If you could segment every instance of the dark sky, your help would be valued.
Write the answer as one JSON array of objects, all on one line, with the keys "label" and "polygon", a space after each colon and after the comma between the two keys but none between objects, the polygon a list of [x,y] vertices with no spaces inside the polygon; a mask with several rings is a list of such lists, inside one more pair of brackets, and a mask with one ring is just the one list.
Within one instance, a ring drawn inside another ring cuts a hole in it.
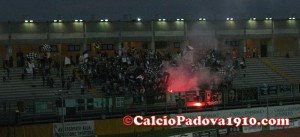
[{"label": "dark sky", "polygon": [[0,0],[0,21],[14,21],[21,20],[25,17],[40,21],[52,20],[55,18],[61,17],[65,20],[74,20],[75,18],[89,20],[95,17],[98,19],[103,18],[107,18],[111,20],[115,20],[122,19],[125,14],[130,15],[134,20],[137,16],[143,19],[152,19],[159,15],[163,18],[170,19],[183,18],[190,17],[197,20],[200,17],[205,17],[209,19],[224,19],[229,16],[237,19],[255,17],[260,18],[264,18],[271,15],[274,18],[284,19],[293,16],[300,17],[298,13],[300,12],[300,0]]}]

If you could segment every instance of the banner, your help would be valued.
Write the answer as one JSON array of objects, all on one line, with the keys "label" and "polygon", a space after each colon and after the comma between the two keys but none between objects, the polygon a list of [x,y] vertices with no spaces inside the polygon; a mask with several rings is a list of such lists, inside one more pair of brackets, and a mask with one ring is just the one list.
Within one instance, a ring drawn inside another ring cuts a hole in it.
[{"label": "banner", "polygon": [[249,133],[258,132],[262,131],[262,126],[243,126],[242,130],[244,134],[245,133]]},{"label": "banner", "polygon": [[261,96],[267,95],[268,93],[268,88],[264,87],[259,87],[259,92]]},{"label": "banner", "polygon": [[215,130],[211,130],[207,131],[208,130],[204,131],[200,131],[191,133],[187,133],[178,135],[168,136],[171,137],[218,137],[218,132]]},{"label": "banner", "polygon": [[284,129],[292,128],[296,128],[299,127],[299,122],[298,121],[300,120],[290,120],[290,122],[289,126],[284,126]]},{"label": "banner", "polygon": [[[190,118],[197,118],[195,117],[200,116],[203,118],[218,118],[237,117],[254,117],[258,120],[269,117],[270,118],[296,118],[300,117],[300,112],[299,114],[300,109],[300,105],[298,104],[296,105],[274,106],[270,107],[259,107],[255,108],[235,109],[231,110],[211,111],[197,112],[181,114],[178,115],[184,116]],[[180,126],[173,126],[170,128],[180,128],[187,127],[184,123]],[[171,114],[170,117],[174,119],[177,115],[177,114]]]},{"label": "banner", "polygon": [[296,105],[287,105],[283,106],[269,107],[269,117],[272,118],[296,118],[300,117],[300,105],[298,104]]},{"label": "banner", "polygon": [[230,127],[228,128],[229,134],[234,133],[240,133],[242,129],[241,125],[240,127],[231,126],[233,127]]},{"label": "banner", "polygon": [[278,90],[278,87],[276,86],[268,86],[268,88],[264,87],[259,87],[259,91],[261,96],[268,95],[276,95]]},{"label": "banner", "polygon": [[77,122],[65,122],[64,124],[62,123],[53,123],[53,137],[66,137],[83,136],[93,136],[95,134],[94,125],[94,121],[81,121]]},{"label": "banner", "polygon": [[269,87],[268,92],[268,94],[271,95],[276,95],[278,90],[278,87],[276,86],[269,86],[268,89]]},{"label": "banner", "polygon": [[285,127],[283,126],[269,126],[269,130],[276,130],[283,129]]},{"label": "banner", "polygon": [[198,132],[198,137],[210,137],[210,132],[208,131],[204,131],[202,132]]},{"label": "banner", "polygon": [[242,88],[244,89],[239,89],[237,92],[237,96],[239,101],[242,102],[240,101],[249,102],[257,101],[258,99],[258,91],[257,93],[258,89],[256,88]]},{"label": "banner", "polygon": [[193,134],[194,133],[186,133],[184,134],[177,135],[169,136],[170,137],[194,137]]},{"label": "banner", "polygon": [[226,128],[222,128],[224,129],[217,129],[218,136],[226,136],[230,133],[228,133],[228,129]]},{"label": "banner", "polygon": [[292,95],[292,86],[290,85],[280,85],[279,88],[279,95],[281,96],[285,96]]}]

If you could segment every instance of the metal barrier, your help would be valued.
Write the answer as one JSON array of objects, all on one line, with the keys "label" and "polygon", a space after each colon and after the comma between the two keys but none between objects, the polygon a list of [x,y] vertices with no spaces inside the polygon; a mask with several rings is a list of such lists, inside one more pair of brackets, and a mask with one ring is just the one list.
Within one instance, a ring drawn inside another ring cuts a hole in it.
[{"label": "metal barrier", "polygon": [[0,106],[1,113],[0,116],[0,124],[3,125],[18,124],[33,123],[56,122],[61,121],[63,116],[65,121],[96,119],[99,119],[121,117],[128,114],[131,115],[143,114],[148,115],[172,113],[181,113],[197,111],[220,110],[224,109],[243,108],[266,106],[271,106],[300,103],[299,85],[294,86],[292,85],[273,85],[268,87],[268,90],[264,90],[263,87],[242,89],[239,89],[222,92],[222,102],[216,105],[207,105],[207,101],[202,107],[195,107],[179,106],[176,101],[172,102],[162,101],[162,95],[153,96],[145,94],[143,97],[135,95],[119,96],[106,96],[94,98],[85,97],[69,98],[66,94],[56,98],[41,99],[14,101],[2,102]]}]

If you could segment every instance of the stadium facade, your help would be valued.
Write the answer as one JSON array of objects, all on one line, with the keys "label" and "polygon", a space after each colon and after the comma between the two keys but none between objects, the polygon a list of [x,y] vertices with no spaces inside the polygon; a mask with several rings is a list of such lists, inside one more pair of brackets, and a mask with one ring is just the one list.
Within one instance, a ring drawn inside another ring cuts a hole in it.
[{"label": "stadium facade", "polygon": [[[31,21],[21,22],[4,22],[0,23],[0,43],[1,58],[5,60],[10,56],[16,57],[34,50],[38,50],[41,45],[46,43],[54,46],[54,52],[67,56],[72,56],[73,61],[83,50],[90,49],[92,54],[95,54],[95,47],[96,43],[101,43],[102,50],[110,54],[117,50],[120,54],[122,47],[134,47],[137,49],[150,49],[160,51],[167,51],[170,53],[175,54],[183,49],[187,45],[191,45],[195,47],[203,45],[209,44],[210,40],[205,39],[208,35],[216,38],[217,46],[220,49],[233,51],[237,52],[237,56],[245,56],[249,50],[255,49],[258,55],[262,57],[273,56],[284,56],[288,54],[291,56],[300,55],[300,23],[296,20],[274,20],[270,19],[258,20],[236,20],[230,19],[225,21],[193,20],[185,20],[181,19],[179,20],[167,21],[163,20],[141,21],[89,21],[63,22],[65,21],[47,22],[35,22]],[[203,44],[203,40],[208,42]]]},{"label": "stadium facade", "polygon": [[[129,129],[120,123],[123,114],[134,114],[148,115],[153,114],[210,111],[206,113],[224,114],[219,110],[235,108],[231,111],[223,110],[231,114],[245,113],[245,108],[251,110],[259,110],[261,115],[295,118],[299,118],[298,112],[300,105],[286,105],[299,103],[300,87],[298,77],[299,57],[286,59],[270,58],[269,61],[253,59],[247,60],[247,71],[242,71],[233,84],[242,86],[230,91],[226,87],[224,94],[208,92],[199,92],[204,96],[209,98],[215,95],[222,95],[215,99],[208,99],[221,104],[202,107],[187,108],[182,102],[204,101],[200,103],[210,102],[203,97],[201,100],[195,91],[188,91],[182,99],[176,99],[174,93],[166,93],[155,95],[145,96],[145,102],[141,101],[144,95],[106,95],[101,92],[92,89],[84,95],[79,93],[81,79],[77,80],[70,92],[66,94],[61,86],[63,82],[58,82],[59,87],[49,89],[39,86],[42,82],[28,77],[25,81],[19,78],[22,69],[19,65],[11,74],[12,80],[2,85],[1,90],[3,95],[0,107],[0,124],[6,127],[0,129],[0,135],[4,136],[12,133],[25,135],[34,134],[38,136],[53,136],[66,130],[58,131],[58,125],[64,125],[64,121],[91,120],[85,122],[92,127],[95,135],[123,134],[138,131],[153,131],[153,127],[144,127],[137,131],[134,127]],[[233,53],[238,57],[255,57],[249,53],[255,49],[256,54],[261,57],[294,56],[300,56],[300,25],[298,20],[240,20],[236,21],[232,19],[226,21],[188,20],[179,19],[171,21],[158,20],[154,21],[98,21],[54,22],[35,22],[28,20],[24,22],[0,22],[0,59],[7,60],[11,55],[16,60],[19,56],[23,56],[33,51],[37,53],[43,44],[50,44],[52,48],[52,58],[58,59],[64,56],[70,57],[74,62],[85,50],[90,50],[91,55],[96,54],[96,47],[101,46],[101,52],[105,52],[110,55],[121,54],[124,48],[134,48],[140,50],[149,49],[164,53],[175,54],[184,50],[189,45],[195,48],[216,48]],[[72,73],[74,69],[65,68],[66,75]],[[61,74],[53,77],[58,81],[62,80]],[[168,100],[168,94],[174,94],[173,100]],[[41,125],[25,125],[33,123],[49,123]],[[155,127],[155,130],[161,130],[161,127]],[[7,127],[10,125],[19,125],[14,127]],[[106,120],[108,118],[120,118]],[[90,119],[102,119],[93,121]],[[294,71],[298,73],[288,73]],[[52,122],[61,122],[61,124]]]}]

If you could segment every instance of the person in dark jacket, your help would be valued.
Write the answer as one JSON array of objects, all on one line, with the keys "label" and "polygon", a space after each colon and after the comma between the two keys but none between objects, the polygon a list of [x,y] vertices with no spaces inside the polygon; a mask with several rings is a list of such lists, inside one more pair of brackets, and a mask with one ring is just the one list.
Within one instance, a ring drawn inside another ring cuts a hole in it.
[{"label": "person in dark jacket", "polygon": [[84,95],[84,87],[82,85],[80,91],[81,91],[81,95]]}]

